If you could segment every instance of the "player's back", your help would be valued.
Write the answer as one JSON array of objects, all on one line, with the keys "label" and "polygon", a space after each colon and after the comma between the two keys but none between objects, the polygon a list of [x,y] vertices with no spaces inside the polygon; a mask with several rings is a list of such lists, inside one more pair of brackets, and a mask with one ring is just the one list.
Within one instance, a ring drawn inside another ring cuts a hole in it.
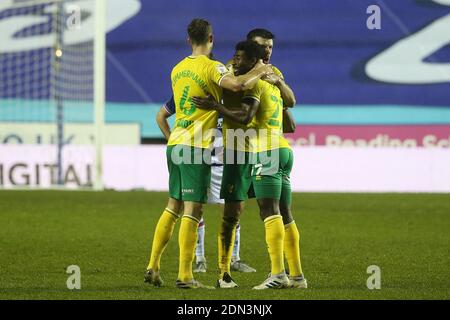
[{"label": "player's back", "polygon": [[192,57],[187,57],[177,64],[173,69],[171,75],[172,87],[176,109],[176,116],[174,128],[168,142],[168,145],[182,144],[205,148],[210,147],[211,140],[211,136],[209,131],[216,128],[218,113],[213,110],[206,110],[197,108],[191,100],[193,96],[205,97],[209,94],[213,96],[216,101],[220,101],[222,97],[222,90],[219,85],[220,81],[229,71],[219,62],[210,59],[204,55]]}]

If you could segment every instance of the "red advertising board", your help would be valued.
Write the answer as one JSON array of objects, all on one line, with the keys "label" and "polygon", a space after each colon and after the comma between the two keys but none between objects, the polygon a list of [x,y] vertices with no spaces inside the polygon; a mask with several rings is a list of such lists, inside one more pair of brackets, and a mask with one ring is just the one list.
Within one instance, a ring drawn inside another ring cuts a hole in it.
[{"label": "red advertising board", "polygon": [[292,145],[313,146],[348,147],[348,146],[361,147],[431,147],[450,148],[450,125],[348,125],[297,125],[295,133],[285,135],[290,141]]}]

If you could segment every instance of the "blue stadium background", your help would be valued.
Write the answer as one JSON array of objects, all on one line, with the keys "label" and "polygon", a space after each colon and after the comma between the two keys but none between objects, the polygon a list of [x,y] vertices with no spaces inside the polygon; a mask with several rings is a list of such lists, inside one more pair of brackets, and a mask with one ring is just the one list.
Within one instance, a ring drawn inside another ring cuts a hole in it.
[{"label": "blue stadium background", "polygon": [[[141,13],[108,35],[108,53],[118,59],[140,85],[145,93],[141,94],[128,83],[110,61],[108,65],[108,100],[120,102],[162,102],[170,95],[170,71],[174,64],[190,53],[186,41],[186,26],[193,17],[204,17],[213,23],[216,40],[214,52],[219,60],[228,61],[232,55],[235,43],[245,38],[247,32],[256,27],[269,28],[277,37],[272,63],[278,66],[299,96],[299,102],[307,104],[398,104],[449,105],[449,84],[425,86],[394,85],[378,83],[367,79],[363,71],[364,62],[406,36],[401,27],[382,10],[382,30],[370,30],[366,28],[366,7],[378,2],[374,0],[342,1],[321,0],[307,1],[213,1],[199,0],[187,2],[179,0],[163,1],[142,1]],[[450,7],[438,5],[430,1],[398,0],[387,2],[390,8],[401,20],[411,32],[415,32],[438,18],[450,13]],[[450,63],[450,48],[448,46],[429,58]]]},{"label": "blue stadium background", "polygon": [[[450,6],[440,4],[431,0],[357,0],[271,1],[267,0],[253,1],[230,0],[222,1],[141,0],[140,12],[107,34],[106,121],[111,122],[137,122],[141,124],[143,138],[162,138],[153,118],[161,104],[171,96],[170,72],[175,63],[191,53],[186,41],[186,26],[195,17],[207,18],[213,25],[215,36],[214,54],[221,61],[226,62],[232,57],[235,43],[245,38],[248,31],[257,27],[270,29],[276,36],[275,47],[271,62],[279,68],[297,95],[298,106],[293,113],[298,124],[450,124],[450,83],[411,85],[378,82],[367,77],[363,69],[367,61],[406,37],[428,26],[435,21],[450,14]],[[370,30],[366,27],[367,7],[374,3],[382,8],[382,30]],[[427,62],[450,65],[450,27],[448,41],[440,50],[423,59]],[[66,120],[72,120],[68,111]]]},{"label": "blue stadium background", "polygon": [[[450,123],[450,109],[441,107],[450,105],[450,84],[409,85],[382,83],[369,79],[364,72],[364,66],[366,61],[408,35],[423,28],[437,19],[450,14],[450,8],[430,1],[400,0],[385,2],[372,0],[346,1],[317,0],[313,1],[216,1],[196,0],[188,3],[180,0],[170,1],[141,1],[142,7],[138,15],[108,35],[108,67],[107,98],[109,102],[162,103],[171,95],[170,76],[171,67],[190,52],[186,40],[186,26],[193,17],[207,18],[213,25],[215,36],[215,56],[222,61],[228,61],[233,54],[235,43],[243,39],[248,31],[257,27],[269,28],[276,36],[272,63],[280,68],[297,95],[299,107],[294,113],[298,123],[326,124],[331,123],[392,123],[396,124],[425,123]],[[382,10],[382,30],[370,30],[366,27],[367,7],[372,4],[378,4]],[[450,46],[447,45],[426,59],[436,62],[450,63]],[[135,81],[130,83],[113,63],[113,59],[119,61]],[[146,136],[159,136],[158,129],[145,123],[144,128]],[[149,119],[155,110],[150,110]],[[418,107],[426,106],[428,111]]]}]

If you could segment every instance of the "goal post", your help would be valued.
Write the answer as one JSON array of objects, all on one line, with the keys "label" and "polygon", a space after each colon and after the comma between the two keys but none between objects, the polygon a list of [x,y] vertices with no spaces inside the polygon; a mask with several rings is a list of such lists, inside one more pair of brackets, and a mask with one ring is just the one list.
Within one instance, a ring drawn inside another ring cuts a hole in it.
[{"label": "goal post", "polygon": [[[16,161],[29,164],[29,168],[50,167],[49,172],[43,175],[44,169],[36,169],[27,183],[16,183],[20,187],[68,188],[77,188],[103,190],[103,172],[102,168],[103,132],[105,117],[106,0],[1,0],[0,5],[0,138],[3,145],[20,144],[24,150],[28,147],[40,147],[38,153],[48,153],[46,157],[36,157],[36,151],[24,151],[24,154],[32,154]],[[10,172],[8,165],[0,163],[4,172]],[[3,154],[0,158],[0,162],[11,156]],[[6,187],[15,187],[15,183],[6,183]],[[40,160],[30,161],[35,158]]]},{"label": "goal post", "polygon": [[95,24],[94,47],[94,100],[95,118],[94,122],[95,130],[95,143],[96,175],[94,186],[94,190],[103,190],[103,153],[103,130],[105,119],[105,77],[106,71],[105,67],[106,47],[106,0],[95,0],[96,3],[95,8]]}]

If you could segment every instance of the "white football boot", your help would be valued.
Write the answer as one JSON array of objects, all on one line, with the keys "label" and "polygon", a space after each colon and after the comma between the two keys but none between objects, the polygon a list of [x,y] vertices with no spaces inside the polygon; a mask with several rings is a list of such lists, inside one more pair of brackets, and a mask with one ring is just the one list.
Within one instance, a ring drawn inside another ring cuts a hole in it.
[{"label": "white football boot", "polygon": [[283,271],[284,272],[274,275],[269,274],[269,276],[264,282],[257,286],[256,286],[252,288],[256,290],[273,289],[277,289],[288,288],[290,283],[290,281],[285,272]]},{"label": "white football boot", "polygon": [[289,277],[290,282],[289,284],[289,288],[306,289],[307,287],[307,282],[306,278],[302,275],[301,276]]},{"label": "white football boot", "polygon": [[221,279],[218,279],[216,286],[218,288],[234,288],[239,286],[233,281],[233,280],[230,275],[229,275],[226,271]]}]

